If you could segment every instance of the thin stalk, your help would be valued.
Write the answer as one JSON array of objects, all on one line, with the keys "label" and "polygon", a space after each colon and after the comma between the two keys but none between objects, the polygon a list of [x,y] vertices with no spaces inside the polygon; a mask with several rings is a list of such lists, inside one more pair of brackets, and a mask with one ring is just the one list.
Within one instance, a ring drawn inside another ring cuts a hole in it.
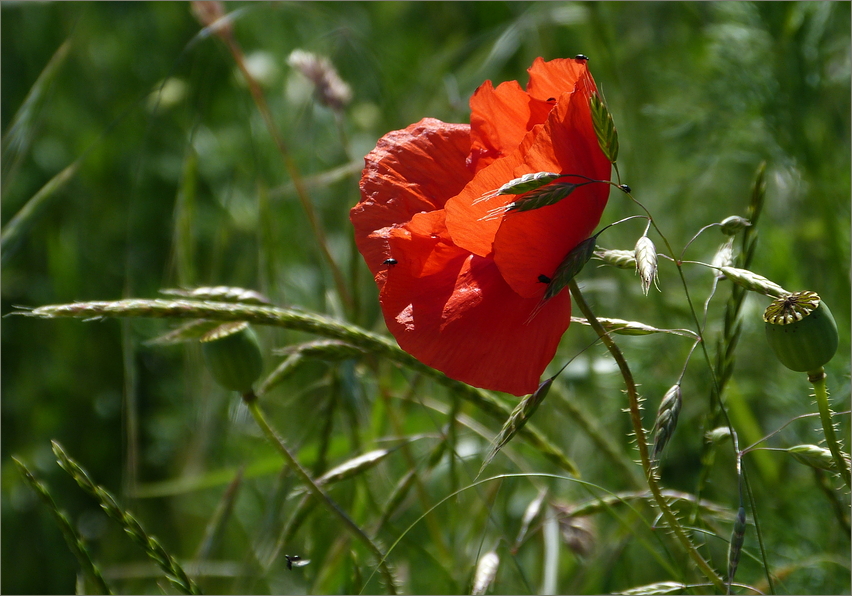
[{"label": "thin stalk", "polygon": [[44,484],[34,477],[28,468],[20,461],[12,456],[13,461],[29,486],[49,509],[57,523],[69,548],[76,558],[85,575],[90,578],[94,585],[95,593],[102,594],[113,594],[105,581],[100,570],[93,560],[85,542],[65,513],[60,510]]},{"label": "thin stalk", "polygon": [[826,375],[822,366],[819,369],[808,373],[808,379],[812,384],[814,388],[814,392],[819,411],[827,445],[834,459],[836,466],[848,489],[852,487],[852,482],[850,478],[850,470],[845,460],[842,455],[835,431],[832,419],[832,413],[829,405],[828,392],[826,384]]},{"label": "thin stalk", "polygon": [[375,556],[390,593],[397,594],[395,579],[385,561],[385,555],[379,547],[373,541],[331,498],[311,477],[298,461],[290,452],[282,440],[269,425],[263,413],[253,392],[251,392],[243,396],[244,401],[256,422],[268,440],[278,451],[282,455],[284,460],[302,481],[313,496],[321,503],[334,515],[338,517],[355,538],[361,541]]},{"label": "thin stalk", "polygon": [[726,587],[724,580],[716,573],[691,542],[662,494],[649,456],[645,433],[640,414],[640,401],[632,374],[622,353],[609,334],[605,331],[584,299],[575,279],[568,282],[571,293],[578,306],[608,349],[618,365],[626,386],[629,402],[629,411],[642,466],[651,492],[656,503],[676,538],[704,575],[715,584],[718,589],[724,591]]},{"label": "thin stalk", "polygon": [[[206,319],[224,321],[246,321],[257,324],[275,326],[311,333],[334,339],[339,339],[429,377],[478,407],[502,423],[510,417],[513,410],[491,393],[452,379],[419,361],[398,347],[392,340],[352,325],[317,314],[295,309],[209,301],[127,299],[116,301],[103,301],[43,306],[27,312],[21,310],[18,314],[43,318],[81,318],[85,319],[120,318],[173,318]],[[519,432],[531,445],[562,469],[574,476],[580,475],[576,466],[563,452],[543,435],[533,423],[527,423]]]},{"label": "thin stalk", "polygon": [[68,456],[58,442],[52,440],[52,448],[59,464],[77,483],[81,488],[95,497],[106,514],[121,525],[130,538],[140,546],[146,553],[165,573],[167,578],[175,588],[185,594],[193,595],[202,593],[195,581],[191,579],[175,558],[167,552],[157,539],[147,533],[137,519],[119,506],[117,501],[111,493],[102,487],[94,483],[85,470],[75,461]]},{"label": "thin stalk", "polygon": [[353,300],[348,290],[342,273],[331,255],[325,234],[307,191],[306,186],[295,162],[273,120],[272,116],[261,87],[247,69],[242,51],[229,30],[220,35],[227,46],[249,87],[252,97],[277,148],[282,157],[284,165],[293,183],[298,198],[305,213],[322,255],[329,266],[338,292],[345,305],[351,310],[353,306]]}]

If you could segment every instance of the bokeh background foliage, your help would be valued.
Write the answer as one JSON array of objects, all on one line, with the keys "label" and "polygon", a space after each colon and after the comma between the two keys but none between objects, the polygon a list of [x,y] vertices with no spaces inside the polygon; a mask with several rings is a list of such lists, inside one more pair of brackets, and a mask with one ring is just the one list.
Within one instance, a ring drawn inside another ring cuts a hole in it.
[{"label": "bokeh background foliage", "polygon": [[[768,189],[753,269],[790,289],[814,289],[831,305],[841,331],[840,351],[827,368],[837,410],[849,410],[850,2],[567,3],[423,2],[227,4],[235,32],[299,170],[310,181],[310,195],[357,306],[347,308],[335,288],[278,153],[227,50],[215,37],[197,38],[200,26],[185,3],[2,3],[2,219],[4,227],[43,185],[72,163],[78,164],[63,187],[50,194],[14,244],[3,245],[2,314],[22,305],[153,296],[163,287],[224,284],[259,289],[279,304],[294,305],[383,331],[374,285],[352,244],[347,210],[358,200],[357,179],[363,157],[381,135],[427,116],[466,123],[468,97],[483,80],[521,80],[532,60],[586,54],[619,128],[621,174],[679,250],[701,226],[744,211],[755,169],[766,160]],[[230,395],[214,386],[195,346],[152,346],[144,343],[170,327],[161,321],[83,323],[6,317],[2,326],[2,592],[49,593],[74,591],[76,566],[53,520],[20,479],[9,456],[28,462],[79,528],[114,588],[124,592],[171,590],[144,557],[55,464],[49,441],[56,439],[182,560],[208,562],[201,586],[209,592],[380,591],[368,552],[341,538],[337,523],[317,508],[284,548],[313,562],[288,572],[281,558],[264,574],[257,569],[298,502],[297,485]],[[412,494],[377,535],[388,546],[431,505],[470,482],[499,424],[422,377],[367,357],[332,363],[311,360],[263,401],[274,424],[314,474],[403,435],[414,439],[368,472],[329,490],[365,528],[374,523],[394,484],[411,468],[423,471]],[[553,543],[553,523],[538,518],[514,560],[509,551],[525,507],[544,486],[552,503],[575,504],[596,495],[568,481],[511,479],[483,484],[449,500],[404,536],[390,558],[407,591],[465,593],[479,555],[495,548],[501,557],[495,592],[604,593],[662,580],[691,581],[665,572],[660,555],[682,573],[689,565],[646,525],[655,515],[647,505],[596,514],[586,534],[588,551]],[[780,452],[758,452],[746,458],[770,563],[779,593],[849,593],[849,539],[813,471]],[[533,419],[574,460],[586,480],[609,491],[635,490],[637,481],[589,438],[588,426],[597,426],[621,463],[634,468],[620,378],[600,345],[578,355]],[[747,298],[735,372],[724,396],[743,447],[813,408],[805,379],[782,368],[766,349],[760,316],[766,300]],[[661,291],[644,298],[632,273],[587,267],[580,282],[598,314],[673,328],[691,325],[674,267],[661,263]],[[664,486],[693,493],[698,479],[709,384],[706,365],[696,357],[684,379],[684,410],[661,469]],[[689,346],[681,337],[653,336],[619,340],[648,401],[646,428],[662,394],[676,381]],[[354,93],[341,119],[313,99],[310,84],[285,61],[295,48],[328,56]],[[704,496],[732,511],[738,506],[732,452],[728,446],[718,452]],[[558,470],[517,438],[485,473]],[[752,525],[737,579],[759,586],[764,578]],[[269,371],[282,358],[270,350],[312,338],[295,332],[260,329]],[[819,441],[813,419],[796,421],[768,445],[779,447]],[[711,528],[705,551],[718,569],[724,569],[730,518]],[[578,354],[594,337],[589,329],[574,325],[566,335],[553,367]],[[630,249],[642,230],[637,222],[606,232],[599,244]],[[723,237],[712,230],[693,244],[687,257],[709,262]],[[717,338],[728,287],[723,283],[709,310],[708,337]],[[713,278],[697,266],[686,273],[698,304],[706,298]],[[602,224],[637,212],[620,196],[612,196]],[[428,454],[445,439],[455,451],[427,473]],[[223,524],[205,540],[216,511],[225,511]],[[841,435],[849,437],[848,416],[841,416]],[[242,471],[242,479],[231,494],[225,488]]]}]

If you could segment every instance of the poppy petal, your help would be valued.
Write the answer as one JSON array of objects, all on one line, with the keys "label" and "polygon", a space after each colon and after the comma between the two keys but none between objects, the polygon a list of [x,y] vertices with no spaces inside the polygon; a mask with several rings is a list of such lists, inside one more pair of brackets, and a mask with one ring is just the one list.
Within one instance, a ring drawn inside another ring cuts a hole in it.
[{"label": "poppy petal", "polygon": [[[564,292],[547,303],[531,320],[530,315],[538,304],[538,299],[525,299],[516,294],[505,282],[493,262],[457,248],[455,254],[445,253],[444,267],[432,275],[418,278],[408,269],[397,266],[389,273],[380,297],[386,324],[402,348],[422,362],[443,372],[448,376],[475,386],[521,395],[535,391],[544,370],[553,357],[563,334],[570,322],[570,296]],[[397,239],[391,239],[392,250],[398,250]]]},{"label": "poppy petal", "polygon": [[549,61],[545,61],[539,56],[527,70],[530,78],[526,89],[529,95],[538,100],[545,100],[549,98],[558,98],[561,94],[571,90],[575,87],[576,83],[588,75],[587,61],[580,59],[556,59]]},{"label": "poppy petal", "polygon": [[373,275],[377,275],[385,268],[384,261],[393,256],[389,253],[386,239],[375,231],[397,226],[409,221],[416,214],[442,208],[446,200],[459,192],[472,177],[465,164],[470,144],[470,129],[468,125],[448,124],[435,119],[427,118],[402,130],[391,132],[380,139],[375,149],[365,157],[365,167],[360,184],[362,199],[349,213],[354,227],[356,243]]},{"label": "poppy petal", "polygon": [[487,81],[476,90],[470,101],[471,115],[471,146],[468,164],[472,171],[477,172],[497,159],[514,151],[521,142],[528,131],[536,125],[544,122],[554,105],[545,101],[532,101],[530,95],[522,89],[516,81],[502,83],[495,89],[490,81]]},{"label": "poppy petal", "polygon": [[[494,259],[507,282],[516,292],[526,297],[537,296],[540,291],[538,276],[542,273],[549,278],[571,249],[590,236],[599,222],[609,195],[609,184],[593,183],[578,188],[557,204],[532,211],[506,214],[493,240]],[[588,99],[582,91],[561,96],[558,105],[523,158],[533,169],[547,166],[555,158],[558,162],[558,172],[580,174],[596,180],[609,180],[611,165],[599,147],[592,127]],[[567,182],[576,183],[584,180],[570,177]]]}]

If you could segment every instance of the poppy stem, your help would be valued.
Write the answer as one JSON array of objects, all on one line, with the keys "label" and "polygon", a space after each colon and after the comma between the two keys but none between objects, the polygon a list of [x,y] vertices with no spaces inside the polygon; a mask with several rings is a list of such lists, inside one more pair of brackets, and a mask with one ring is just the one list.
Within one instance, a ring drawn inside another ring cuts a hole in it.
[{"label": "poppy stem", "polygon": [[649,455],[645,431],[642,424],[640,400],[633,377],[626,360],[610,335],[602,326],[584,299],[575,279],[569,282],[570,291],[576,303],[614,358],[625,382],[629,401],[629,411],[642,466],[645,472],[646,479],[654,499],[677,539],[705,576],[716,585],[718,589],[724,591],[726,586],[724,581],[701,555],[692,543],[662,494]]}]

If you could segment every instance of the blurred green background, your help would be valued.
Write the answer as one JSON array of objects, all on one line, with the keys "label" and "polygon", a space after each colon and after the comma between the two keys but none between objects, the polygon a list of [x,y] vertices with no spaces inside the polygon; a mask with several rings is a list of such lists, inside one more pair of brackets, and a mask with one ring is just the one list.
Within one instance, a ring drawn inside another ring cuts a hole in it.
[{"label": "blurred green background", "polygon": [[[347,309],[338,293],[277,151],[230,53],[216,36],[203,36],[188,3],[2,3],[2,315],[18,306],[156,296],[160,288],[223,285],[257,288],[277,303],[327,314],[384,333],[373,283],[352,244],[347,210],[359,200],[357,182],[363,157],[383,134],[427,117],[467,123],[469,95],[486,79],[527,81],[525,70],[538,55],[550,59],[585,54],[619,128],[621,176],[652,214],[677,251],[705,224],[744,214],[757,166],[767,162],[767,194],[753,270],[792,290],[813,289],[831,306],[841,332],[840,351],[827,368],[837,410],[849,410],[850,248],[850,2],[683,3],[463,2],[227,3],[235,33],[312,199],[357,307]],[[161,347],[144,343],[170,328],[166,321],[48,321],[5,316],[2,332],[2,593],[66,593],[75,590],[76,564],[51,516],[23,483],[9,457],[23,459],[44,482],[86,539],[115,591],[172,592],[142,553],[55,464],[49,440],[56,439],[182,560],[210,559],[211,575],[201,580],[207,592],[380,592],[368,554],[351,545],[341,548],[336,523],[317,509],[287,547],[314,562],[291,572],[280,562],[261,575],[257,563],[296,504],[295,485],[231,396],[213,384],[195,346]],[[448,416],[424,405],[435,399],[450,409],[456,402],[444,389],[386,363],[311,361],[265,400],[274,424],[314,474],[383,444],[382,437],[425,434],[405,453],[421,465],[440,437]],[[455,498],[407,534],[389,559],[409,592],[468,592],[478,554],[497,547],[502,559],[493,592],[545,591],[546,522],[512,559],[507,548],[535,491],[528,481],[508,478]],[[771,570],[779,576],[778,593],[850,593],[849,540],[814,472],[780,451],[746,456]],[[585,479],[611,492],[635,488],[634,480],[605,457],[565,402],[584,413],[635,472],[621,381],[600,345],[578,356],[533,421],[579,465]],[[748,296],[734,377],[724,393],[741,446],[749,445],[799,415],[815,411],[805,377],[784,369],[766,348],[760,316],[767,300]],[[643,521],[626,509],[594,516],[592,554],[561,547],[556,588],[563,593],[605,593],[658,581],[698,581],[695,576],[672,577],[657,563],[658,537],[645,526],[656,514],[646,505]],[[587,266],[580,282],[597,313],[671,328],[692,326],[676,268],[660,263],[660,291],[643,298],[632,272]],[[682,418],[663,465],[663,485],[693,493],[701,470],[702,422],[709,405],[709,373],[701,357],[694,357],[685,377]],[[459,423],[452,457],[433,470],[379,536],[387,547],[428,507],[473,480],[488,440]],[[645,426],[683,366],[690,342],[674,336],[619,339],[648,403]],[[365,526],[412,463],[393,453],[379,467],[331,492]],[[340,117],[314,100],[309,82],[286,63],[295,48],[329,57],[354,94]],[[720,450],[704,496],[734,511],[737,501],[732,451]],[[517,438],[487,473],[557,470]],[[199,548],[227,484],[241,468],[247,470],[222,533],[202,557]],[[76,161],[79,165],[65,186],[49,195],[11,242],[8,223],[51,178]],[[815,419],[797,420],[767,445],[781,447],[821,440]],[[752,525],[737,579],[755,585],[765,578]],[[279,360],[270,350],[312,338],[298,333],[260,328],[269,372]],[[567,332],[553,367],[578,354],[594,336],[576,325]],[[708,314],[708,347],[713,354],[729,286],[722,282]],[[631,249],[644,225],[637,221],[605,233],[601,245]],[[554,502],[577,503],[591,495],[570,482],[542,480]],[[685,258],[709,262],[724,237],[711,228],[691,246]],[[707,268],[686,268],[692,300],[699,309],[713,284]],[[723,570],[730,523],[722,523],[706,545],[715,566]],[[623,196],[613,194],[601,224],[639,212]],[[454,415],[472,417],[495,433],[501,423],[464,404]],[[679,571],[689,568],[675,547],[664,555]],[[839,426],[848,448],[848,413]],[[849,496],[833,491],[847,515]]]}]

